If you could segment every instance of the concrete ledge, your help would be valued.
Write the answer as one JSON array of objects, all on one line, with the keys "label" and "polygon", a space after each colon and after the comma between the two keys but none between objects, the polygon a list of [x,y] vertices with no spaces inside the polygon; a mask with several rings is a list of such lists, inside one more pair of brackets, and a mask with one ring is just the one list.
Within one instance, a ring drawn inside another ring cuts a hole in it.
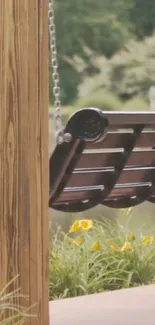
[{"label": "concrete ledge", "polygon": [[124,289],[116,291],[99,294],[93,294],[93,295],[67,299],[50,302],[50,325],[146,325],[147,323],[150,325],[155,325],[155,285],[150,285],[141,287],[129,289]]}]

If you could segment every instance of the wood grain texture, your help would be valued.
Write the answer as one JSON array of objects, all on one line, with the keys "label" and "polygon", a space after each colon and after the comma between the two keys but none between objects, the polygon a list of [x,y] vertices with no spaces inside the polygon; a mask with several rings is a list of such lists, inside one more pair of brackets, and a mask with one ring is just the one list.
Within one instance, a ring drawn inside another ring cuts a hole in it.
[{"label": "wood grain texture", "polygon": [[29,305],[37,304],[32,312],[38,316],[28,320],[26,324],[37,325],[48,325],[48,268],[49,231],[48,214],[48,0],[0,0],[0,20],[1,24],[0,33],[0,289],[18,273],[19,277],[14,286],[21,287],[22,293],[30,297]]}]

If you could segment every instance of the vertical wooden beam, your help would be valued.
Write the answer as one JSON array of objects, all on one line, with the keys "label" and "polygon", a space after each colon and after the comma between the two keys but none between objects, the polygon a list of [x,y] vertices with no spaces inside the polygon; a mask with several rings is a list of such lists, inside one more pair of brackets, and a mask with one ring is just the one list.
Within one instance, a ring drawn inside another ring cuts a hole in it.
[{"label": "vertical wooden beam", "polygon": [[22,293],[30,297],[29,305],[37,304],[33,311],[38,317],[28,320],[27,324],[40,325],[47,325],[49,316],[48,307],[48,245],[49,228],[48,211],[48,178],[48,0],[0,0],[0,7],[0,128],[0,289],[15,276],[20,274],[15,287],[21,287]]}]

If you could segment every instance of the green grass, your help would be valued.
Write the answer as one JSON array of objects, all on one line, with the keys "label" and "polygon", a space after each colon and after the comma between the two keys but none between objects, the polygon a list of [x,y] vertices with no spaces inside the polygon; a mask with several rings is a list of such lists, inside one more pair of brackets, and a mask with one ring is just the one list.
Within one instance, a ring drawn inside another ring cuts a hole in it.
[{"label": "green grass", "polygon": [[[145,237],[145,242],[142,234],[138,235],[134,234],[129,238],[131,234],[119,224],[113,228],[109,222],[100,223],[96,221],[91,229],[87,231],[81,230],[71,234],[65,234],[58,230],[56,234],[52,238],[51,243],[50,266],[50,299],[56,299],[83,295],[102,292],[109,290],[113,290],[149,284],[155,282],[155,242],[154,237]],[[76,240],[80,235],[84,243],[77,243]]]},{"label": "green grass", "polygon": [[[30,308],[24,306],[26,301],[26,306],[28,301],[27,297],[21,294],[19,289],[10,290],[17,277],[16,276],[13,280],[6,284],[6,286],[1,289],[0,294],[0,325],[11,325],[9,324],[16,325],[24,325],[27,319],[31,317],[33,316],[29,314]],[[21,302],[22,300],[23,305],[19,303],[19,301]]]}]

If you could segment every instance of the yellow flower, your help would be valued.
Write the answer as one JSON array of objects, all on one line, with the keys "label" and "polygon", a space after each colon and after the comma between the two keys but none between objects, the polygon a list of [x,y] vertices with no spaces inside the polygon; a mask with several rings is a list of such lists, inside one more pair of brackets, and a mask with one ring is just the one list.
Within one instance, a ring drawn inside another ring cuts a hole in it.
[{"label": "yellow flower", "polygon": [[128,252],[132,251],[132,249],[131,245],[127,242],[125,242],[121,249],[121,252]]},{"label": "yellow flower", "polygon": [[92,228],[93,226],[93,221],[91,220],[84,219],[79,221],[81,225],[82,230],[88,230]]},{"label": "yellow flower", "polygon": [[70,226],[69,233],[73,233],[79,231],[81,229],[81,225],[80,225],[79,221],[75,221],[71,227]]},{"label": "yellow flower", "polygon": [[144,237],[142,243],[143,241],[143,245],[147,245],[152,244],[154,240],[154,236],[146,236]]},{"label": "yellow flower", "polygon": [[130,208],[124,208],[120,209],[121,213],[124,215],[128,216],[130,213],[132,209],[132,207],[128,207]]},{"label": "yellow flower", "polygon": [[99,241],[97,241],[93,243],[92,248],[93,250],[97,251],[101,251],[102,249],[101,245],[100,245]]},{"label": "yellow flower", "polygon": [[75,238],[75,239],[70,238],[72,237],[66,236],[66,241],[67,239],[68,244],[73,245],[82,245],[84,241],[85,240],[81,237],[80,236]]},{"label": "yellow flower", "polygon": [[79,245],[82,245],[84,241],[85,240],[81,237],[79,236],[75,239],[75,243]]},{"label": "yellow flower", "polygon": [[91,220],[84,219],[82,220],[76,220],[70,228],[69,233],[78,232],[76,231],[83,230],[88,230],[92,228],[93,226],[93,221]]},{"label": "yellow flower", "polygon": [[113,250],[120,253],[127,252],[133,251],[132,250],[132,249],[131,245],[127,242],[125,242],[123,246],[121,248],[117,247],[119,246],[111,245],[112,250]]},{"label": "yellow flower", "polygon": [[131,242],[135,241],[136,239],[135,234],[132,232],[128,237],[128,241]]}]

